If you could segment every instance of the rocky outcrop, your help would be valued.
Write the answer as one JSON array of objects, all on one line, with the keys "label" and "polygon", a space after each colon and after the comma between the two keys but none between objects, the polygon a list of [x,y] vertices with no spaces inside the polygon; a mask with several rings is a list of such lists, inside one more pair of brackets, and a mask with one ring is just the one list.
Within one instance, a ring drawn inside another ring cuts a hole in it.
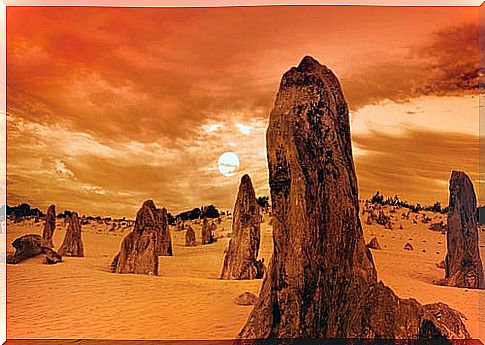
[{"label": "rocky outcrop", "polygon": [[28,258],[43,254],[45,255],[44,263],[52,264],[57,263],[62,261],[62,257],[56,252],[47,245],[49,244],[42,236],[34,234],[29,234],[20,237],[16,239],[12,242],[12,245],[15,249],[15,253],[7,255],[7,259],[6,260],[8,264],[16,264]]},{"label": "rocky outcrop", "polygon": [[247,306],[254,305],[257,300],[257,296],[254,294],[250,292],[245,292],[238,296],[234,299],[234,303],[237,305]]},{"label": "rocky outcrop", "polygon": [[127,274],[128,273],[137,274],[158,275],[158,256],[156,253],[156,237],[154,233],[150,232],[143,232],[133,231],[126,236],[123,240],[120,251],[113,260],[111,266],[111,272]]},{"label": "rocky outcrop", "polygon": [[81,234],[81,227],[78,216],[76,212],[71,212],[69,216],[69,223],[64,239],[63,243],[58,251],[60,255],[64,256],[79,257],[84,257],[84,251],[82,239]]},{"label": "rocky outcrop", "polygon": [[257,260],[260,243],[260,223],[261,219],[260,212],[255,193],[250,177],[246,174],[241,179],[239,190],[236,200],[233,213],[232,236],[230,240],[228,250],[225,256],[221,275],[221,279],[232,279],[236,280],[249,279],[254,279],[258,276]]},{"label": "rocky outcrop", "polygon": [[414,248],[411,243],[407,242],[404,246],[403,248],[404,250],[413,251],[414,249]]},{"label": "rocky outcrop", "polygon": [[367,244],[367,248],[379,250],[381,249],[381,247],[376,237],[373,237],[369,243]]},{"label": "rocky outcrop", "polygon": [[46,240],[47,246],[53,248],[54,246],[52,239],[55,230],[56,224],[56,218],[55,207],[54,205],[50,205],[47,211],[46,219],[45,223],[42,237]]},{"label": "rocky outcrop", "polygon": [[165,209],[157,209],[152,200],[147,200],[143,204],[137,214],[133,231],[125,237],[122,243],[120,251],[111,264],[111,271],[115,273],[128,273],[158,275],[158,255],[172,255],[172,250],[170,234]]},{"label": "rocky outcrop", "polygon": [[210,223],[207,218],[204,217],[202,221],[202,227],[201,231],[202,243],[203,245],[208,244],[214,243],[216,241],[214,237],[213,232],[215,229],[213,228],[213,224]]},{"label": "rocky outcrop", "polygon": [[472,288],[484,288],[485,284],[484,279],[482,262],[480,256],[478,242],[478,228],[476,214],[476,197],[472,182],[468,176],[463,172],[457,171],[453,171],[451,175],[449,186],[450,197],[449,198],[449,208],[447,226],[447,254],[445,260],[445,280],[449,286]]},{"label": "rocky outcrop", "polygon": [[43,262],[43,263],[48,264],[56,264],[62,262],[62,256],[55,251],[51,248],[44,248],[44,251],[43,251],[45,255]]},{"label": "rocky outcrop", "polygon": [[156,210],[158,217],[155,217],[154,222],[155,220],[154,229],[148,230],[156,233],[157,239],[157,247],[156,251],[158,256],[173,256],[171,237],[168,221],[167,212],[165,208]]},{"label": "rocky outcrop", "polygon": [[195,232],[191,226],[189,225],[186,226],[185,242],[185,246],[196,246],[196,237]]},{"label": "rocky outcrop", "polygon": [[459,313],[439,304],[436,309],[449,313],[445,318],[433,317],[429,306],[423,306],[413,299],[401,299],[376,279],[377,275],[371,252],[365,245],[359,215],[358,190],[352,155],[348,109],[337,78],[330,70],[310,57],[304,57],[299,66],[291,69],[283,76],[274,107],[271,113],[267,133],[267,147],[273,218],[274,252],[257,301],[238,337],[252,339],[271,338],[365,338],[404,339],[426,337],[469,338]]}]

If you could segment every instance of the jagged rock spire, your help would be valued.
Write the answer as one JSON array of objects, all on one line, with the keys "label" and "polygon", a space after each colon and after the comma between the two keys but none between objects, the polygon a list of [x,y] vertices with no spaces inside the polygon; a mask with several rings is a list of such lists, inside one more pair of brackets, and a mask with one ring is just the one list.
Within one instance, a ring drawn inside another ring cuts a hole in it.
[{"label": "jagged rock spire", "polygon": [[435,336],[465,338],[469,336],[459,314],[444,305],[421,305],[413,299],[400,299],[390,289],[379,283],[371,253],[365,245],[359,215],[357,182],[352,155],[348,108],[336,76],[327,68],[310,57],[305,57],[300,64],[284,74],[269,121],[267,133],[267,149],[273,217],[274,252],[256,304],[239,336],[243,338],[384,338],[388,339],[428,337]]}]

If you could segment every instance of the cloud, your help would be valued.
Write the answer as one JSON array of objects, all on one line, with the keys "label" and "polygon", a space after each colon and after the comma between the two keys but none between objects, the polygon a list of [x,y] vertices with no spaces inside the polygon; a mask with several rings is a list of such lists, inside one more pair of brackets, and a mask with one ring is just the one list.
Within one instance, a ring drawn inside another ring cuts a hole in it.
[{"label": "cloud", "polygon": [[359,72],[345,76],[342,80],[343,87],[351,108],[355,110],[370,104],[377,104],[383,101],[388,100],[395,102],[407,102],[414,98],[431,95],[446,96],[453,95],[478,94],[478,86],[480,77],[478,36],[478,23],[470,23],[461,26],[444,29],[434,32],[426,42],[409,46],[406,54],[395,59],[390,59],[386,56],[365,56],[367,60],[372,62],[363,67]]},{"label": "cloud", "polygon": [[[7,54],[9,69],[7,84],[8,110],[11,115],[40,123],[63,123],[72,128],[108,140],[129,140],[148,142],[166,136],[176,146],[181,138],[193,135],[194,129],[205,123],[220,120],[235,113],[244,114],[245,118],[265,119],[268,115],[282,74],[307,54],[312,54],[335,71],[341,80],[350,106],[355,109],[384,100],[404,101],[416,96],[467,92],[474,89],[478,65],[477,26],[471,9],[400,9],[399,22],[391,19],[395,12],[390,8],[379,9],[324,7],[231,8],[215,9],[31,8],[9,8],[7,20],[9,28]],[[443,18],[452,18],[459,26],[445,31]],[[388,29],[384,35],[382,28],[367,25],[370,19]],[[429,27],[421,25],[424,16]]]},{"label": "cloud", "polygon": [[[202,127],[196,130],[197,135],[176,149],[164,141],[147,143],[137,142],[120,142],[102,143],[89,134],[72,131],[60,125],[43,125],[9,117],[9,164],[7,172],[7,182],[9,186],[9,203],[14,204],[26,201],[43,208],[54,202],[60,209],[71,209],[90,214],[107,214],[113,216],[133,216],[143,200],[150,198],[174,213],[194,207],[212,203],[224,209],[232,209],[240,178],[245,173],[249,173],[257,185],[258,193],[268,194],[266,164],[264,150],[264,132],[267,124],[262,121],[251,121],[252,135],[242,134],[232,122],[221,125],[226,128],[224,136],[207,133]],[[234,146],[233,150],[240,159],[240,166],[233,176],[225,177],[218,171],[217,164],[220,155],[227,150],[229,140]]]},{"label": "cloud", "polygon": [[393,195],[398,194],[402,199],[423,204],[431,204],[438,200],[445,206],[448,202],[448,182],[452,170],[463,170],[475,181],[475,187],[478,195],[479,157],[479,141],[478,136],[425,130],[408,129],[401,135],[390,135],[384,132],[374,130],[370,134],[362,135],[353,135],[353,145],[367,153],[355,157],[356,170],[358,177],[361,198],[367,198],[378,190],[387,195]]},{"label": "cloud", "polygon": [[[369,105],[386,106],[386,101],[402,103],[424,95],[461,96],[476,92],[478,55],[476,43],[477,19],[473,8],[422,8],[296,7],[195,9],[91,8],[9,8],[7,17],[8,109],[8,198],[11,203],[26,201],[45,208],[53,201],[61,208],[78,209],[85,213],[132,217],[143,200],[151,198],[174,213],[209,202],[231,210],[241,174],[250,173],[258,195],[269,195],[265,143],[267,121],[282,74],[307,54],[313,55],[332,69],[341,80],[346,97],[352,110],[369,110]],[[468,151],[462,156],[456,152],[469,146],[459,134],[452,151],[453,135],[408,132],[393,136],[372,132],[355,136],[355,151],[361,191],[372,192],[376,188],[393,193],[393,175],[405,171],[406,184],[395,183],[409,199],[443,198],[445,170],[452,167],[452,158],[469,170]],[[219,154],[233,150],[240,159],[239,171],[232,177],[224,177],[216,170]],[[428,156],[445,165],[439,168],[416,156],[425,147]],[[447,156],[439,143],[424,140],[427,134],[437,140],[442,140],[453,153]],[[410,108],[414,117],[425,118],[418,109]],[[403,142],[413,145],[416,140],[427,146],[401,146]],[[443,117],[454,117],[453,113],[443,113]],[[446,28],[452,21],[457,27]]]}]

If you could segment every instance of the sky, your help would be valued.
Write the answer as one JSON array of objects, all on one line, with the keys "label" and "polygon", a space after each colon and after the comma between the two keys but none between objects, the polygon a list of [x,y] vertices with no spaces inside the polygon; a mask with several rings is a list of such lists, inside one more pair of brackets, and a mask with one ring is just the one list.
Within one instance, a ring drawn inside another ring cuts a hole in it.
[{"label": "sky", "polygon": [[[282,74],[309,54],[328,67],[339,77],[350,111],[354,157],[361,198],[367,198],[377,190],[414,203],[431,204],[437,201],[447,205],[449,177],[452,169],[465,170],[478,187],[479,120],[478,80],[479,74],[478,7],[263,6],[259,7],[197,8],[9,7],[7,11],[7,201],[10,205],[26,202],[43,210],[53,203],[58,210],[69,209],[84,214],[133,217],[144,200],[149,199],[175,213],[210,203],[228,211],[233,208],[241,176],[246,173],[251,176],[257,195],[269,195],[265,140],[267,122]],[[235,152],[241,164],[233,176],[224,176],[218,171],[217,162],[223,152]]]}]

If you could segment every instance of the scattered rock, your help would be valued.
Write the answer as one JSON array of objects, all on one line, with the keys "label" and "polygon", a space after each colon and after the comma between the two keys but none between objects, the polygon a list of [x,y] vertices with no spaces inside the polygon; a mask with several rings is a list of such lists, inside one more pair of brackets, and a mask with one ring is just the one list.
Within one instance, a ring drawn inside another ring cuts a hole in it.
[{"label": "scattered rock", "polygon": [[185,246],[196,246],[196,235],[194,229],[189,225],[186,226],[185,242]]},{"label": "scattered rock", "polygon": [[447,225],[441,220],[440,222],[436,222],[431,224],[428,228],[429,230],[442,232],[446,232],[447,230]]},{"label": "scattered rock", "polygon": [[414,249],[411,243],[408,242],[408,244],[407,242],[403,248],[405,250],[413,251]]},{"label": "scattered rock", "polygon": [[367,244],[367,248],[379,250],[381,249],[381,247],[376,237],[373,237],[369,243]]},{"label": "scattered rock", "polygon": [[110,270],[114,273],[130,273],[137,274],[158,275],[158,255],[161,247],[160,243],[160,239],[162,228],[161,224],[163,215],[163,211],[159,212],[152,200],[146,200],[143,204],[137,214],[133,231],[128,234],[123,240],[120,251],[113,260]]},{"label": "scattered rock", "polygon": [[16,264],[28,258],[36,256],[42,254],[46,254],[46,259],[43,261],[46,263],[56,263],[62,261],[62,257],[56,252],[47,245],[49,244],[42,236],[34,234],[29,234],[20,237],[13,241],[12,246],[16,249],[15,253],[8,253],[6,260],[8,264]]},{"label": "scattered rock", "polygon": [[216,240],[213,236],[213,229],[207,218],[203,218],[202,225],[202,231],[201,229],[202,237],[202,243],[203,245],[210,244],[216,242]]},{"label": "scattered rock", "polygon": [[76,212],[71,212],[69,216],[69,224],[64,239],[64,241],[59,250],[59,254],[62,256],[80,257],[84,256],[83,244],[81,236],[81,227],[78,216]]},{"label": "scattered rock", "polygon": [[152,200],[147,201],[152,204],[150,206],[152,210],[156,210],[154,216],[154,224],[144,224],[145,230],[146,231],[154,232],[157,239],[156,252],[158,256],[173,256],[171,237],[170,230],[168,222],[167,212],[165,208],[160,209],[156,209],[156,208]]},{"label": "scattered rock", "polygon": [[46,248],[44,252],[45,252],[45,256],[44,261],[45,264],[56,264],[62,262],[62,256],[53,250],[49,248]]},{"label": "scattered rock", "polygon": [[482,262],[480,256],[478,244],[478,227],[476,215],[476,197],[472,182],[468,176],[463,172],[453,171],[451,175],[449,188],[450,192],[448,218],[447,225],[448,229],[447,234],[447,254],[445,260],[445,278],[450,286],[469,288],[485,288]]},{"label": "scattered rock", "polygon": [[233,213],[233,223],[232,230],[233,234],[230,240],[227,254],[225,256],[221,275],[221,279],[233,279],[237,280],[248,279],[256,279],[258,272],[256,265],[260,243],[260,239],[261,235],[260,230],[260,212],[255,193],[250,177],[247,174],[242,177]]},{"label": "scattered rock", "polygon": [[234,301],[235,304],[245,306],[250,306],[255,304],[258,298],[256,295],[250,292],[245,292],[235,298]]},{"label": "scattered rock", "polygon": [[47,211],[45,224],[42,237],[45,239],[48,247],[53,248],[54,246],[52,239],[55,230],[56,224],[56,216],[55,207],[54,205],[50,205]]}]

